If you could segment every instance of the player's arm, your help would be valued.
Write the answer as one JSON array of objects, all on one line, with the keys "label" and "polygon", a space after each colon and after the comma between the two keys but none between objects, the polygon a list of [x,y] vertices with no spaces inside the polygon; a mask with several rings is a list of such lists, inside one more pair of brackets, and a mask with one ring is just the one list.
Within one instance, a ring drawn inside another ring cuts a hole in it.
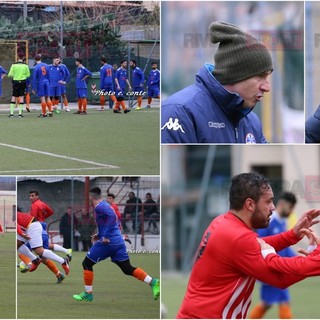
[{"label": "player's arm", "polygon": [[104,86],[104,80],[105,74],[103,66],[100,70],[100,88],[101,90]]},{"label": "player's arm", "polygon": [[67,85],[70,81],[71,77],[69,69],[68,69],[66,65],[64,69],[65,69],[66,76],[65,77],[65,81]]},{"label": "player's arm", "polygon": [[144,73],[140,68],[140,75],[141,79],[140,82],[140,86],[143,87],[145,79]]},{"label": "player's arm", "polygon": [[54,214],[54,210],[46,204],[45,205],[45,210],[43,216],[44,214],[44,219],[46,219]]},{"label": "player's arm", "polygon": [[85,74],[83,78],[82,77],[81,81],[84,81],[88,78],[92,76],[92,74],[88,69],[84,68]]}]

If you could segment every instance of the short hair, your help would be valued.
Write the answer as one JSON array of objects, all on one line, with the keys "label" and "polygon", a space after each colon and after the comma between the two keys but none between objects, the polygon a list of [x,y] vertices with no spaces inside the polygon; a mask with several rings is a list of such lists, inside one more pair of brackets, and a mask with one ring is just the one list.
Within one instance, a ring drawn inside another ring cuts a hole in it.
[{"label": "short hair", "polygon": [[39,192],[36,190],[32,190],[28,192],[30,193],[29,194],[33,193],[38,196],[39,196]]},{"label": "short hair", "polygon": [[137,63],[135,62],[137,61],[133,59],[129,60],[136,65]]},{"label": "short hair", "polygon": [[244,173],[237,175],[232,178],[231,185],[229,191],[229,195],[230,209],[239,210],[242,208],[247,198],[251,198],[256,202],[258,202],[260,198],[264,191],[269,190],[271,187],[269,182],[267,178],[260,174],[255,172],[250,173]]},{"label": "short hair", "polygon": [[125,62],[127,61],[125,60],[121,60],[120,62],[120,66],[121,65]]},{"label": "short hair", "polygon": [[92,187],[89,191],[91,197],[95,199],[97,199],[101,198],[101,189],[98,187]]},{"label": "short hair", "polygon": [[53,57],[53,59],[61,59],[60,55],[59,54],[55,54]]},{"label": "short hair", "polygon": [[154,62],[151,62],[151,66],[152,65],[156,64],[157,66],[157,62],[156,61],[152,61]]},{"label": "short hair", "polygon": [[145,194],[148,196],[152,196],[150,192],[149,192]]},{"label": "short hair", "polygon": [[106,57],[102,56],[100,60],[101,62],[106,63],[107,61]]},{"label": "short hair", "polygon": [[42,57],[41,54],[36,54],[35,58],[33,59],[36,61],[40,61]]},{"label": "short hair", "polygon": [[278,201],[280,200],[284,200],[288,202],[292,205],[294,206],[296,204],[297,200],[295,195],[291,192],[290,192],[284,191],[286,192],[282,192],[279,197]]},{"label": "short hair", "polygon": [[131,193],[135,198],[135,194],[132,190],[130,193],[129,191],[129,197],[130,195]]},{"label": "short hair", "polygon": [[112,193],[108,193],[108,195],[107,196],[112,198],[115,199],[115,195]]},{"label": "short hair", "polygon": [[25,54],[23,52],[19,52],[21,53],[18,53],[18,58],[19,60],[23,60],[24,57],[25,59]]},{"label": "short hair", "polygon": [[82,63],[82,58],[77,58],[76,61],[78,61],[81,65]]}]

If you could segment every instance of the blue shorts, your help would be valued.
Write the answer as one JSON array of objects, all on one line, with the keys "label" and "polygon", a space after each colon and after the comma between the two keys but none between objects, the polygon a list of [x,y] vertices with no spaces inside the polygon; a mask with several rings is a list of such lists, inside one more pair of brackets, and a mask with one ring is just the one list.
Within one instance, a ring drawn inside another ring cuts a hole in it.
[{"label": "blue shorts", "polygon": [[61,95],[64,94],[66,94],[66,85],[60,85]]},{"label": "blue shorts", "polygon": [[[142,92],[143,93],[144,92],[144,88],[139,86],[137,87],[133,87],[134,96],[133,94],[134,97],[138,96],[138,93]],[[141,96],[143,95],[142,93]]]},{"label": "blue shorts", "polygon": [[291,301],[290,300],[289,290],[287,289],[281,289],[269,286],[270,285],[262,284],[261,289],[261,297],[262,301],[269,305],[282,303],[287,302]]},{"label": "blue shorts", "polygon": [[148,97],[159,97],[160,95],[160,91],[159,87],[148,87]]},{"label": "blue shorts", "polygon": [[77,98],[87,98],[87,88],[82,88],[80,89],[76,89]]},{"label": "blue shorts", "polygon": [[39,83],[37,84],[37,88],[36,92],[38,97],[50,96],[49,95],[49,83],[47,82],[42,82],[44,83]]},{"label": "blue shorts", "polygon": [[91,260],[96,263],[100,261],[104,260],[110,257],[112,262],[117,262],[124,261],[129,259],[129,257],[127,253],[126,247],[124,243],[117,245],[104,244],[99,241],[98,241],[91,247],[87,254],[87,257]]},{"label": "blue shorts", "polygon": [[120,88],[120,90],[116,89],[115,91],[116,95],[116,97],[124,97],[126,93],[125,88]]},{"label": "blue shorts", "polygon": [[58,86],[51,86],[50,84],[49,89],[49,96],[52,97],[60,97],[61,95],[61,86],[57,85]]}]

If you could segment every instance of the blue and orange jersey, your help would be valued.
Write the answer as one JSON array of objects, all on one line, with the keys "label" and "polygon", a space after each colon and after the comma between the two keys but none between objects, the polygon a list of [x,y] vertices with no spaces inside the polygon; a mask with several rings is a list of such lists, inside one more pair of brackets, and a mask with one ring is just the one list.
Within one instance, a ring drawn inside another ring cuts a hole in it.
[{"label": "blue and orange jersey", "polygon": [[160,71],[157,69],[150,71],[148,79],[148,83],[147,83],[149,87],[159,87],[160,83]]},{"label": "blue and orange jersey", "polygon": [[1,66],[0,67],[0,86],[2,82],[2,75],[5,74],[6,76],[7,72],[6,69]]},{"label": "blue and orange jersey", "polygon": [[140,68],[136,66],[137,67],[132,68],[132,83],[133,87],[138,87],[143,85],[144,83],[144,79],[145,79],[143,71]]},{"label": "blue and orange jersey", "polygon": [[104,64],[100,69],[100,89],[103,89],[107,87],[113,87],[114,70],[112,66],[109,64]]},{"label": "blue and orange jersey", "polygon": [[49,74],[49,81],[51,86],[57,86],[59,85],[59,81],[64,81],[63,79],[66,77],[65,72],[63,68],[59,65],[57,65],[57,66],[52,64],[48,66]]},{"label": "blue and orange jersey", "polygon": [[36,218],[38,222],[43,222],[49,217],[54,214],[54,212],[52,208],[51,208],[45,203],[39,199],[38,199],[32,203],[31,206],[30,211],[30,215]]},{"label": "blue and orange jersey", "polygon": [[87,88],[87,81],[86,81],[88,77],[86,76],[92,76],[92,74],[88,69],[83,66],[81,67],[77,67],[76,74],[76,88],[79,89],[83,89]]},{"label": "blue and orange jersey", "polygon": [[63,79],[61,79],[67,83],[71,82],[70,81],[71,75],[70,77],[70,72],[66,65],[61,63],[58,65],[61,66],[61,67],[64,71],[65,74]]},{"label": "blue and orange jersey", "polygon": [[126,87],[127,82],[126,81],[128,78],[127,70],[121,67],[116,71],[115,78],[118,79],[119,85],[121,89],[122,87],[122,89]]},{"label": "blue and orange jersey", "polygon": [[37,64],[36,64],[33,70],[32,77],[32,89],[35,90],[37,89],[37,85],[40,83],[43,83],[48,82],[49,84],[49,68],[47,64],[42,62],[41,62]]},{"label": "blue and orange jersey", "polygon": [[100,240],[104,237],[110,240],[110,244],[119,244],[123,243],[123,239],[119,227],[119,220],[117,215],[114,210],[107,201],[102,201],[97,204],[94,210],[95,212],[95,220],[97,224],[98,230],[98,236]]}]

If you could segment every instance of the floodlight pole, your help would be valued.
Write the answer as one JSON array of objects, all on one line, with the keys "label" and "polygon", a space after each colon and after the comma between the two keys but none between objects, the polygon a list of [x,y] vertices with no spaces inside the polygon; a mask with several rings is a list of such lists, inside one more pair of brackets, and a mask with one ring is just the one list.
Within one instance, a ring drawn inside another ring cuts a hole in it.
[{"label": "floodlight pole", "polygon": [[26,21],[27,15],[27,1],[23,1],[23,15],[24,23]]},{"label": "floodlight pole", "polygon": [[[64,58],[63,55],[63,1],[61,0],[60,3],[60,54],[62,59]],[[61,97],[61,103],[60,108],[63,109],[63,101]]]}]

